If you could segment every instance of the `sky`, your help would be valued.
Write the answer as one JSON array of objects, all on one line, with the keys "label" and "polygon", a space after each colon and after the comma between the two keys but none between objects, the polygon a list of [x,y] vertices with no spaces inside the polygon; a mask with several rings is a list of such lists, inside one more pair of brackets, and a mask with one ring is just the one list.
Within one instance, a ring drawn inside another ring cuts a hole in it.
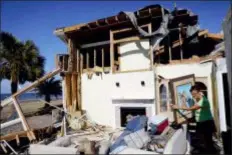
[{"label": "sky", "polygon": [[[63,42],[56,37],[53,33],[56,28],[94,21],[98,19],[110,16],[115,15],[121,11],[134,11],[144,7],[145,6],[153,4],[159,4],[168,9],[173,10],[174,6],[174,2],[168,1],[161,2],[159,1],[5,1],[1,2],[1,30],[6,31],[11,33],[19,39],[23,41],[28,40],[33,40],[40,50],[41,55],[45,56],[46,60],[45,69],[48,72],[55,69],[55,54],[67,53],[67,48]],[[207,2],[187,1],[176,1],[177,8],[185,8],[189,9],[194,13],[199,15],[199,24],[202,29],[207,29],[213,33],[217,33],[221,31],[222,27],[222,22],[229,8],[229,1],[211,1]],[[10,93],[10,83],[6,80],[2,80],[2,93]]]}]

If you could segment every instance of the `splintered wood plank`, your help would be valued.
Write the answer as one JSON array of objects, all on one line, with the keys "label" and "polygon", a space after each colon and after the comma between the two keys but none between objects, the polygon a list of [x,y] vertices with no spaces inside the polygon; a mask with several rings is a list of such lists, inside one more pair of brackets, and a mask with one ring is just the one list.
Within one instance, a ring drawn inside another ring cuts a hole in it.
[{"label": "splintered wood plank", "polygon": [[13,103],[18,114],[22,122],[23,127],[25,131],[30,130],[29,126],[22,111],[21,107],[20,107],[18,102],[16,98],[13,97],[12,100],[13,98]]},{"label": "splintered wood plank", "polygon": [[72,75],[68,74],[64,77],[65,83],[65,87],[66,85],[65,89],[66,99],[67,105],[67,109],[70,110],[72,104],[71,93],[71,76]]},{"label": "splintered wood plank", "polygon": [[7,153],[8,153],[8,152],[4,145],[0,142],[1,147],[4,152]]},{"label": "splintered wood plank", "polygon": [[207,37],[208,36],[210,38],[219,40],[223,39],[224,35],[222,34],[216,34],[208,33]]},{"label": "splintered wood plank", "polygon": [[78,82],[77,86],[78,100],[78,110],[82,110],[82,104],[81,99],[82,95],[81,82],[81,74],[78,74],[77,77],[78,80],[76,81]]},{"label": "splintered wood plank", "polygon": [[18,135],[17,134],[15,138],[16,140],[17,146],[21,145],[20,144],[20,140]]},{"label": "splintered wood plank", "polygon": [[31,141],[33,140],[33,139],[30,133],[28,132],[27,131],[27,136],[30,142]]},{"label": "splintered wood plank", "polygon": [[7,135],[3,136],[0,136],[0,140],[4,140],[9,141],[14,140],[16,137],[17,134],[19,137],[27,137],[27,131],[21,131],[19,132],[11,133]]},{"label": "splintered wood plank", "polygon": [[36,135],[35,137],[34,131],[30,130],[29,132],[33,140],[36,140]]},{"label": "splintered wood plank", "polygon": [[30,89],[34,88],[39,85],[39,84],[47,79],[52,77],[61,72],[61,69],[59,68],[55,70],[51,72],[50,72],[41,78],[37,80],[30,85],[24,88],[19,90],[19,91],[12,95],[11,97],[16,97],[21,94],[25,92],[30,90]]},{"label": "splintered wood plank", "polygon": [[77,101],[78,103],[77,94],[77,75],[73,74],[72,75],[72,79],[71,84],[72,82],[72,88],[71,86],[72,90],[72,107],[73,107],[72,111],[76,111],[77,109]]}]

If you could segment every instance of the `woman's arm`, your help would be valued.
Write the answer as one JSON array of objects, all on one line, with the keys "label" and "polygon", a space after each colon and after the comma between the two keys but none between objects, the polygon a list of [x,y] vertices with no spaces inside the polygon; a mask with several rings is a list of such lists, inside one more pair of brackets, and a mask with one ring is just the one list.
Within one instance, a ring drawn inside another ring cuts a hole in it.
[{"label": "woman's arm", "polygon": [[176,105],[170,104],[172,105],[170,105],[172,109],[177,109],[190,111],[197,110],[201,108],[199,105],[195,104],[191,107],[190,108],[186,107],[179,107]]}]

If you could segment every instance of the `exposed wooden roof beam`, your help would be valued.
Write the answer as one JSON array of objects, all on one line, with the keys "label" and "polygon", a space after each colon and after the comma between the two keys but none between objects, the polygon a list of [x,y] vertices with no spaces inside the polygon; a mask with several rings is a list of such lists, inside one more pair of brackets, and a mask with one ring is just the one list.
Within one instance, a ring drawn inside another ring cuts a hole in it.
[{"label": "exposed wooden roof beam", "polygon": [[208,33],[207,37],[214,39],[220,39],[218,40],[223,39],[224,35],[222,34],[216,34]]}]

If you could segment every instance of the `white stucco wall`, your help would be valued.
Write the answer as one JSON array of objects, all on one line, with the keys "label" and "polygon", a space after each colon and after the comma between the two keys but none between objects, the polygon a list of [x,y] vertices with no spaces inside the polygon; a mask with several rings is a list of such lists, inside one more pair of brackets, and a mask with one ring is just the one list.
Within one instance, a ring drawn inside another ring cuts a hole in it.
[{"label": "white stucco wall", "polygon": [[150,66],[150,61],[148,53],[149,53],[150,44],[148,39],[143,39],[145,40],[135,41],[127,43],[120,44],[119,48],[120,58],[120,70],[122,71],[135,70],[144,69],[148,69]]},{"label": "white stucco wall", "polygon": [[213,62],[207,62],[205,63],[199,64],[201,63],[187,64],[179,64],[167,65],[157,66],[155,69],[155,74],[160,75],[165,78],[167,79],[171,79],[179,77],[188,75],[193,74],[196,76],[194,77],[207,77],[208,93],[208,98],[210,102],[211,106],[211,111],[213,115],[213,98],[212,89],[212,76],[211,78],[213,66]]},{"label": "white stucco wall", "polygon": [[225,108],[224,94],[223,87],[223,82],[222,75],[223,73],[227,73],[227,69],[226,62],[225,58],[220,58],[222,59],[217,59],[216,63],[217,67],[216,73],[217,85],[217,90],[218,100],[219,110],[220,126],[220,131],[227,131],[226,119]]},{"label": "white stucco wall", "polygon": [[[154,82],[154,71],[145,71],[143,72],[122,73],[112,74],[105,74],[98,76],[94,74],[91,79],[88,79],[87,75],[85,74],[82,75],[82,103],[83,109],[87,111],[92,120],[96,122],[104,125],[108,125],[114,127],[118,126],[116,117],[121,115],[118,112],[118,107],[122,106],[131,107],[143,107],[147,108],[149,116],[155,113],[155,109],[154,100],[155,96],[154,87],[155,89]],[[145,81],[145,86],[141,86],[141,81]],[[120,87],[116,87],[116,82],[120,82]],[[142,102],[136,102],[140,100]]]}]

